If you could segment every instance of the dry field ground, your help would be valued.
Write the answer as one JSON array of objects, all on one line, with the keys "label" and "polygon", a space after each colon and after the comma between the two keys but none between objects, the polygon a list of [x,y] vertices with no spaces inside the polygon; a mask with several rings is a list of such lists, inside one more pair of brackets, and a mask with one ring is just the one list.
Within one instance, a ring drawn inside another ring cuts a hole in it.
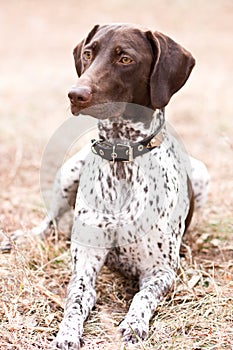
[{"label": "dry field ground", "polygon": [[[125,349],[233,349],[233,145],[233,0],[104,0],[83,2],[79,0],[56,1],[52,0],[0,0],[0,157],[1,161],[0,180],[0,227],[6,235],[17,228],[28,229],[37,224],[44,215],[43,202],[40,195],[39,171],[44,147],[58,126],[70,116],[67,90],[75,81],[75,72],[72,59],[72,49],[84,36],[95,23],[118,22],[134,22],[166,33],[191,51],[197,60],[197,64],[188,83],[172,100],[167,110],[167,118],[182,138],[189,152],[206,163],[211,175],[211,188],[207,206],[197,215],[185,239],[185,248],[174,292],[160,305],[151,323],[150,338],[145,342]],[[70,259],[68,243],[62,233],[58,240],[49,239],[45,242],[28,239],[24,246],[14,247],[11,254],[0,254],[0,350],[47,349],[49,342],[55,335],[62,316],[65,293],[70,273]],[[98,301],[85,326],[85,349],[124,349],[116,332],[116,325],[124,316],[136,287],[134,283],[104,269],[98,280]]]}]

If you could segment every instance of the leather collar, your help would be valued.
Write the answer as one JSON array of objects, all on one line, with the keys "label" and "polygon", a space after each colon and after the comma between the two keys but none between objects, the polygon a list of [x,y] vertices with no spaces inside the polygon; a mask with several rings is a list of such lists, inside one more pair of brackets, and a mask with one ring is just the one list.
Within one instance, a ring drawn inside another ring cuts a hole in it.
[{"label": "leather collar", "polygon": [[161,120],[159,125],[153,133],[139,142],[132,142],[124,143],[123,140],[121,144],[119,139],[119,142],[113,143],[109,142],[103,138],[97,140],[95,139],[91,140],[92,144],[91,149],[94,154],[98,155],[104,159],[111,161],[131,162],[137,157],[144,154],[149,152],[162,144],[165,135],[164,130],[165,122],[164,113],[163,111]]}]

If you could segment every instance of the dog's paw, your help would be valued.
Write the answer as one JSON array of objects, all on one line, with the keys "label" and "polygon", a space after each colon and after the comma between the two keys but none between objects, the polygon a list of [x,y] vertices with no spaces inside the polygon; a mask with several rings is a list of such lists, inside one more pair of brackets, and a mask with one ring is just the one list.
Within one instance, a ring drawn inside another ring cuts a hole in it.
[{"label": "dog's paw", "polygon": [[130,319],[131,318],[126,318],[120,323],[119,327],[120,333],[121,331],[123,341],[126,342],[136,343],[139,339],[144,340],[148,337],[149,331],[149,324],[142,319],[138,319],[134,318]]},{"label": "dog's paw", "polygon": [[84,345],[84,341],[83,343],[82,339],[74,339],[75,338],[73,337],[69,337],[73,339],[67,339],[67,337],[65,337],[62,339],[63,338],[59,336],[55,338],[50,347],[50,350],[54,350],[58,349],[63,350],[79,350]]},{"label": "dog's paw", "polygon": [[51,350],[59,349],[62,350],[79,350],[84,344],[79,332],[73,328],[67,327],[61,327],[56,337],[51,344]]}]

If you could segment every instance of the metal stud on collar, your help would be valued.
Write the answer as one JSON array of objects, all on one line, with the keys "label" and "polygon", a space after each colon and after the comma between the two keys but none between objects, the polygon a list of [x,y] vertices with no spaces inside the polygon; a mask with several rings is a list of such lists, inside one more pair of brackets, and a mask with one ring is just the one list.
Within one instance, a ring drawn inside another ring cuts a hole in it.
[{"label": "metal stud on collar", "polygon": [[154,138],[153,137],[147,145],[146,148],[153,148],[159,146],[161,144],[161,140],[160,142],[159,138],[155,137]]},{"label": "metal stud on collar", "polygon": [[141,151],[143,150],[144,146],[143,145],[139,145],[138,147],[138,151],[142,152]]},{"label": "metal stud on collar", "polygon": [[91,149],[94,154],[98,154],[94,147],[98,142],[103,142],[103,139],[95,140],[97,139],[93,139],[91,140],[92,146],[91,144]]}]

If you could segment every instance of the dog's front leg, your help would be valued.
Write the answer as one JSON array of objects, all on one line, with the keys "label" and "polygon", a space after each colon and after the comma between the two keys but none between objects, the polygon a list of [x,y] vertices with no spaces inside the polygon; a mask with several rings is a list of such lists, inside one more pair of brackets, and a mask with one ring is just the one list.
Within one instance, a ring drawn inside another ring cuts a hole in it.
[{"label": "dog's front leg", "polygon": [[70,283],[69,282],[67,300],[65,308],[63,321],[61,322],[58,333],[52,345],[54,349],[71,350],[75,350],[80,349],[82,343],[81,339],[83,331],[83,324],[94,305],[96,299],[95,284],[96,278],[105,261],[107,253],[106,249],[100,249],[81,246],[78,243],[72,242],[71,246],[71,250],[73,265],[73,271]]},{"label": "dog's front leg", "polygon": [[175,275],[174,270],[162,268],[158,270],[152,271],[144,277],[140,279],[140,291],[135,294],[128,312],[124,319],[120,324],[119,327],[123,337],[123,341],[128,342],[136,342],[139,338],[143,339],[147,338],[149,331],[149,322],[158,305],[163,299],[172,287],[174,283]]}]

